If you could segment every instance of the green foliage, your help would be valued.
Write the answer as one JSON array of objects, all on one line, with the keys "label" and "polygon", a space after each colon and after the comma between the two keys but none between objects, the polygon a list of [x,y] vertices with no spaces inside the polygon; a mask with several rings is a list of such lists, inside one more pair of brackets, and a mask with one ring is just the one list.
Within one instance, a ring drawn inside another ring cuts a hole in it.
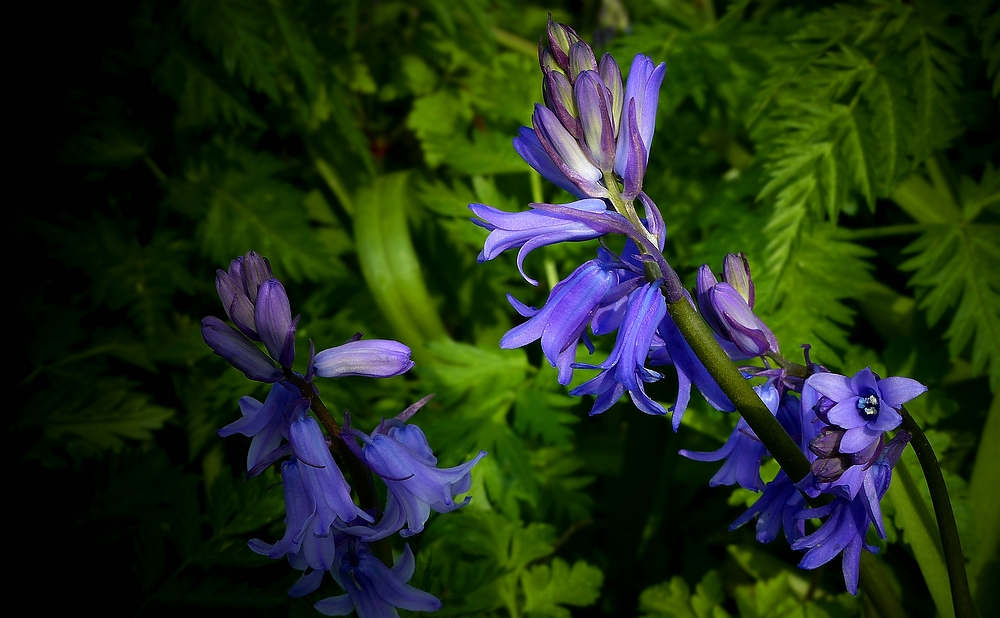
[{"label": "green foliage", "polygon": [[[532,201],[568,202],[570,196],[540,179],[510,147],[540,97],[536,45],[549,11],[627,68],[634,53],[668,64],[644,190],[661,206],[668,228],[666,256],[688,285],[703,261],[717,270],[730,250],[748,254],[757,287],[757,312],[777,334],[785,357],[800,361],[799,344],[811,344],[812,361],[846,373],[863,367],[918,378],[932,389],[910,409],[929,432],[946,473],[979,599],[987,597],[996,567],[994,474],[1000,363],[1000,183],[996,114],[1000,85],[1000,17],[995,0],[958,4],[935,0],[824,3],[687,1],[536,4],[529,0],[384,2],[139,0],[128,7],[89,6],[53,37],[68,67],[46,76],[44,156],[23,160],[45,176],[31,187],[42,207],[15,209],[15,237],[33,249],[14,307],[19,357],[12,428],[17,491],[38,498],[30,547],[15,549],[35,572],[50,572],[52,555],[86,592],[78,601],[115,614],[153,615],[211,609],[263,615],[315,615],[310,604],[339,590],[328,577],[314,599],[287,599],[298,573],[245,547],[251,537],[270,542],[284,535],[282,490],[275,469],[245,482],[246,437],[218,438],[217,430],[239,417],[238,397],[267,394],[209,351],[200,337],[202,316],[225,317],[213,287],[214,272],[251,248],[269,257],[301,318],[295,352],[302,371],[310,350],[336,346],[357,332],[407,343],[418,366],[403,379],[318,381],[329,408],[365,431],[430,392],[437,396],[415,416],[446,467],[488,451],[474,471],[469,506],[429,520],[426,533],[408,539],[419,563],[412,583],[442,598],[441,616],[857,616],[868,601],[844,595],[838,567],[801,572],[786,544],[756,545],[751,525],[730,533],[726,527],[757,494],[707,490],[712,467],[676,458],[676,449],[711,450],[729,435],[736,418],[713,413],[696,394],[679,435],[623,405],[588,419],[589,402],[569,397],[537,349],[499,350],[497,340],[520,319],[504,300],[505,293],[539,307],[559,278],[593,255],[596,242],[539,248],[525,265],[542,285],[525,285],[509,256],[477,265],[486,231],[469,223],[471,201],[516,212]],[[950,604],[934,522],[919,469],[905,453],[885,506],[889,536],[878,558],[913,616],[946,615]],[[665,403],[675,394],[670,377],[649,390]],[[595,336],[599,363],[613,341]],[[53,539],[74,538],[70,553]]]},{"label": "green foliage", "polygon": [[642,594],[639,601],[640,611],[648,612],[642,618],[727,618],[731,615],[722,607],[724,596],[720,579],[717,572],[709,571],[697,586],[693,595],[687,582],[681,576],[675,576],[671,580],[646,589]]}]

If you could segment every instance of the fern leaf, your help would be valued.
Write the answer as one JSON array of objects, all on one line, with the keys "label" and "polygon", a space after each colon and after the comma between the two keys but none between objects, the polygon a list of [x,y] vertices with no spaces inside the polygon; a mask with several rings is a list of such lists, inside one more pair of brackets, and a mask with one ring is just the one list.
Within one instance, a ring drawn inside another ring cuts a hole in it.
[{"label": "fern leaf", "polygon": [[262,4],[251,0],[218,0],[210,2],[198,1],[187,1],[183,8],[185,18],[194,35],[205,43],[209,50],[221,58],[225,69],[231,75],[238,75],[244,85],[264,93],[275,102],[280,102],[282,98],[278,83],[279,66],[276,62],[277,55],[268,35],[268,16],[262,9]]},{"label": "fern leaf", "polygon": [[919,307],[927,310],[928,322],[933,325],[952,307],[957,307],[946,334],[952,356],[957,357],[972,342],[972,367],[974,372],[988,370],[993,389],[1000,387],[1000,276],[995,266],[1000,260],[1000,226],[985,224],[967,224],[963,225],[938,225],[931,228],[907,248],[905,252],[917,254],[901,265],[902,269],[915,271],[909,284],[926,290]]}]

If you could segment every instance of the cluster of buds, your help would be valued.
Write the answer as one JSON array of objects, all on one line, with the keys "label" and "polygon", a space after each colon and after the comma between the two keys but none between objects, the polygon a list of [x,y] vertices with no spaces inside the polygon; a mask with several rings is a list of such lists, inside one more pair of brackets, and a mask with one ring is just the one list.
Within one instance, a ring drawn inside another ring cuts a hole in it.
[{"label": "cluster of buds", "polygon": [[[431,397],[423,398],[392,419],[383,420],[370,435],[350,427],[349,416],[341,427],[331,416],[313,383],[314,378],[356,376],[386,378],[400,375],[413,367],[408,346],[392,340],[363,340],[359,333],[342,345],[316,352],[312,342],[305,374],[294,372],[295,337],[299,316],[293,319],[284,286],[274,277],[268,260],[252,252],[233,260],[227,272],[219,269],[215,283],[224,307],[235,328],[212,316],[202,321],[202,336],[211,349],[253,380],[272,384],[264,403],[247,396],[238,401],[243,417],[218,431],[224,437],[238,433],[251,438],[247,461],[248,478],[279,462],[286,507],[286,535],[271,545],[255,538],[249,545],[253,551],[274,559],[285,558],[303,574],[288,594],[297,597],[317,591],[327,571],[346,593],[319,601],[315,609],[327,615],[345,615],[357,608],[361,615],[396,615],[396,608],[431,612],[441,607],[438,599],[407,584],[413,572],[413,557],[407,545],[395,565],[386,564],[392,557],[374,545],[398,531],[404,538],[422,531],[431,511],[449,512],[469,502],[454,499],[471,487],[471,470],[486,453],[482,450],[474,459],[453,468],[440,468],[424,433],[416,425],[406,423]],[[388,498],[384,507],[378,501],[372,476],[385,483]],[[350,470],[353,488],[340,466]],[[360,507],[352,496],[352,489],[358,494]]]},{"label": "cluster of buds", "polygon": [[626,201],[632,201],[640,194],[654,131],[659,89],[665,74],[665,63],[654,66],[649,57],[640,54],[635,57],[624,86],[620,69],[610,54],[604,54],[598,63],[591,47],[569,26],[552,22],[550,15],[546,36],[540,40],[539,61],[543,74],[543,104],[536,104],[532,119],[532,128],[523,127],[514,142],[515,150],[540,174],[577,197],[607,198],[620,193]]},{"label": "cluster of buds", "polygon": [[724,261],[723,279],[720,283],[707,264],[703,265],[698,272],[696,288],[696,297],[701,314],[717,335],[723,347],[734,360],[752,358],[779,351],[777,340],[761,319],[754,314],[755,292],[748,261],[743,253],[735,254],[729,253]]}]

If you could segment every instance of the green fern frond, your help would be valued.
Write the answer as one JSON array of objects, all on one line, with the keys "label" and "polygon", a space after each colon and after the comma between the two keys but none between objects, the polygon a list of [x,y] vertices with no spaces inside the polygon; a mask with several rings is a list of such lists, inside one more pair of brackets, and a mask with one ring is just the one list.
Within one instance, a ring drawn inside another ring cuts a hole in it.
[{"label": "green fern frond", "polygon": [[933,15],[917,12],[908,27],[902,30],[898,42],[898,50],[905,55],[908,76],[911,81],[917,116],[914,138],[918,161],[926,158],[932,151],[946,146],[961,129],[956,106],[962,73],[959,52],[964,46],[959,32],[945,25],[946,15]]},{"label": "green fern frond", "polygon": [[250,105],[245,94],[226,82],[224,74],[215,75],[211,69],[194,60],[192,56],[176,49],[165,60],[158,70],[158,80],[162,89],[177,99],[180,111],[174,122],[179,127],[205,127],[221,122],[241,127],[249,125],[264,129],[268,125]]},{"label": "green fern frond", "polygon": [[182,8],[188,26],[196,37],[204,42],[210,51],[220,58],[226,71],[231,75],[238,75],[243,84],[265,94],[276,103],[282,100],[278,76],[281,71],[276,54],[268,33],[269,17],[262,3],[251,0],[219,0],[208,2],[194,0],[186,2]]},{"label": "green fern frond", "polygon": [[864,291],[864,283],[871,281],[870,266],[865,260],[872,255],[871,251],[854,243],[838,239],[836,226],[825,224],[804,232],[797,248],[789,256],[788,265],[778,279],[766,271],[759,280],[758,297],[762,299],[769,297],[778,300],[765,313],[765,320],[777,336],[786,356],[793,354],[799,344],[810,343],[815,351],[813,358],[822,363],[837,366],[840,361],[839,352],[848,348],[848,330],[854,320],[854,311],[845,304],[846,300],[860,296]]}]

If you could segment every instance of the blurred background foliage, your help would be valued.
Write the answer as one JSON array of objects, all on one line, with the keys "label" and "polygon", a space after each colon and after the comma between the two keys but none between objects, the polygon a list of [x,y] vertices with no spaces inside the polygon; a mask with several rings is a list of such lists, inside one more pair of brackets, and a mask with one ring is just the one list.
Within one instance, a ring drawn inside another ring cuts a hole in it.
[{"label": "blurred background foliage", "polygon": [[[412,542],[419,561],[414,583],[443,599],[442,616],[873,616],[866,599],[844,595],[838,560],[813,573],[795,569],[798,556],[781,543],[759,547],[749,526],[731,533],[726,527],[755,496],[706,485],[715,468],[679,458],[677,449],[715,450],[736,421],[696,401],[679,434],[622,403],[598,418],[586,418],[590,403],[568,397],[537,349],[500,351],[498,337],[519,320],[504,299],[505,292],[540,307],[550,287],[595,250],[591,243],[538,250],[525,265],[543,283],[535,290],[521,280],[510,257],[476,265],[485,232],[469,223],[469,201],[517,211],[531,201],[569,201],[520,162],[509,142],[541,96],[535,46],[550,12],[627,67],[635,52],[668,63],[645,190],[659,203],[668,225],[667,257],[690,285],[702,261],[719,268],[726,251],[746,251],[754,268],[759,309],[793,359],[799,343],[811,343],[813,359],[836,371],[910,375],[931,387],[911,408],[934,442],[952,492],[976,597],[984,616],[996,612],[1000,466],[992,452],[1000,439],[1000,180],[999,163],[1000,27],[996,2],[607,0],[543,3],[526,0],[141,0],[67,5],[38,16],[59,59],[29,81],[39,135],[26,152],[39,180],[14,216],[15,238],[32,250],[16,273],[15,345],[28,362],[16,371],[10,432],[18,496],[30,496],[15,549],[29,573],[65,576],[75,604],[115,615],[214,614],[313,615],[312,601],[285,597],[297,573],[247,550],[248,538],[280,538],[284,505],[274,472],[243,482],[245,440],[218,438],[214,431],[237,417],[237,397],[262,393],[200,341],[200,317],[223,314],[213,286],[215,270],[251,248],[269,257],[302,318],[298,353],[338,344],[359,331],[408,343],[419,365],[406,379],[325,381],[325,401],[367,430],[430,391],[438,397],[416,417],[447,466],[483,448],[491,453],[475,470],[471,505],[433,520]],[[889,496],[888,537],[878,559],[912,616],[950,615],[947,587],[919,468],[907,457]],[[668,405],[675,390],[669,377],[649,390]]]}]

